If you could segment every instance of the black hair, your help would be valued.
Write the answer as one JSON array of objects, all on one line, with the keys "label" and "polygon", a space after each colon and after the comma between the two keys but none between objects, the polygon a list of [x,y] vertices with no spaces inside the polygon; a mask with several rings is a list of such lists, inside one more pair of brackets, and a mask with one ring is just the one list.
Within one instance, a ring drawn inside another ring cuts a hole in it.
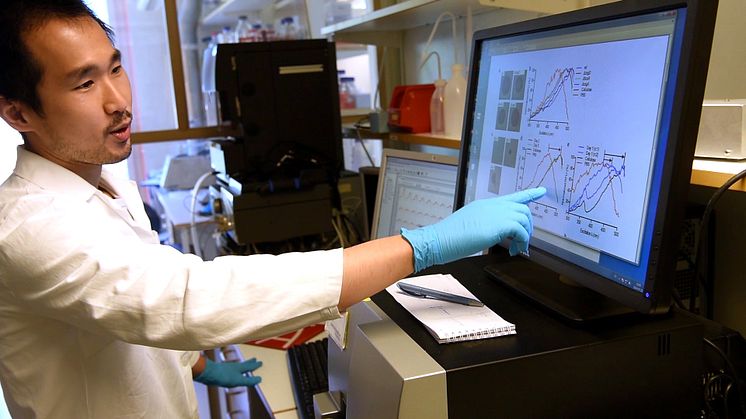
[{"label": "black hair", "polygon": [[83,18],[90,18],[100,25],[109,39],[113,44],[113,31],[93,13],[82,0],[3,0],[0,9],[0,64],[0,95],[9,100],[16,100],[29,106],[36,112],[43,116],[43,111],[37,89],[42,77],[42,68],[34,58],[24,41],[25,34],[40,27],[50,20],[55,19],[75,20]]}]

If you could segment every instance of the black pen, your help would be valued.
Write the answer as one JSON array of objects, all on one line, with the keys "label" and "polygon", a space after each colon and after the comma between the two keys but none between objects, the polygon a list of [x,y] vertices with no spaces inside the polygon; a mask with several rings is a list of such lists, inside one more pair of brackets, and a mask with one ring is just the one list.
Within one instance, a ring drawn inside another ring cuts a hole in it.
[{"label": "black pen", "polygon": [[397,285],[402,291],[408,294],[419,297],[441,300],[476,307],[481,307],[485,305],[478,300],[470,298],[418,286],[401,282],[398,282]]}]

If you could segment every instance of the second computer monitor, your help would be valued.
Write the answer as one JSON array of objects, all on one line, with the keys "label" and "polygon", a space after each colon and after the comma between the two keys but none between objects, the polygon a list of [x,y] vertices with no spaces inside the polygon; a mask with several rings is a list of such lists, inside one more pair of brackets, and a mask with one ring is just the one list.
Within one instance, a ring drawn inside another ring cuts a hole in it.
[{"label": "second computer monitor", "polygon": [[437,154],[389,149],[384,149],[374,209],[371,237],[375,239],[399,234],[402,227],[410,229],[432,224],[452,213],[457,175],[457,158]]}]

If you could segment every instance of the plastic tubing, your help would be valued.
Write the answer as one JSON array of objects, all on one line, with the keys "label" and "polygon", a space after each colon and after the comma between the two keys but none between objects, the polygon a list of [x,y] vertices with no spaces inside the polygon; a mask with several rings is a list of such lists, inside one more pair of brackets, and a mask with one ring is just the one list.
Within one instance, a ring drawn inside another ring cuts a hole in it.
[{"label": "plastic tubing", "polygon": [[196,255],[202,258],[202,254],[199,241],[198,233],[196,225],[196,207],[197,197],[204,181],[215,173],[211,171],[205,173],[198,178],[192,191],[192,196],[190,208],[191,214],[190,230],[193,249]]},{"label": "plastic tubing", "polygon": [[426,55],[435,34],[442,18],[447,15],[452,18],[453,44],[454,64],[458,63],[457,55],[456,36],[456,18],[454,14],[449,11],[445,11],[437,18],[430,34],[423,53],[421,58],[422,64],[427,59]]},{"label": "plastic tubing", "polygon": [[418,71],[420,70],[429,59],[431,56],[435,55],[437,63],[438,73],[438,80],[441,80],[442,78],[440,57],[437,51],[432,51],[424,57],[419,67],[418,66]]}]

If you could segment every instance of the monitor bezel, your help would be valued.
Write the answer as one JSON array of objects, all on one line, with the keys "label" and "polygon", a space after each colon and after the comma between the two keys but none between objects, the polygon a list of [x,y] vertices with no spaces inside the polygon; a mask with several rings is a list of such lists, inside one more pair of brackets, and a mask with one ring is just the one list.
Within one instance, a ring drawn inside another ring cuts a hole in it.
[{"label": "monitor bezel", "polygon": [[677,69],[666,148],[662,171],[662,182],[658,199],[646,279],[643,292],[634,291],[593,272],[572,264],[534,246],[530,246],[530,256],[521,256],[530,260],[639,312],[651,314],[667,312],[671,307],[673,282],[681,228],[683,221],[707,73],[707,64],[709,59],[718,1],[706,0],[664,0],[658,1],[628,0],[478,31],[473,35],[464,120],[454,210],[465,205],[466,179],[477,87],[475,82],[480,71],[479,64],[483,43],[488,40],[595,23],[674,9],[686,8],[681,48]]}]

